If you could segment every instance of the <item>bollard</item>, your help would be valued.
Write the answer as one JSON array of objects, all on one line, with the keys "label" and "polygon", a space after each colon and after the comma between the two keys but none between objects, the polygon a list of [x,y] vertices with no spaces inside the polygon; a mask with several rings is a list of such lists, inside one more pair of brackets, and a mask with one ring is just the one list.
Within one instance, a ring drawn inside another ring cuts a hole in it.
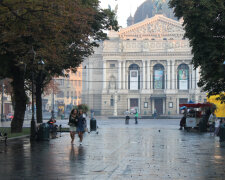
[{"label": "bollard", "polygon": [[62,127],[61,123],[59,127],[60,132],[60,136],[61,138]]},{"label": "bollard", "polygon": [[96,119],[95,118],[91,118],[90,121],[90,131],[96,131],[97,128],[96,123]]}]

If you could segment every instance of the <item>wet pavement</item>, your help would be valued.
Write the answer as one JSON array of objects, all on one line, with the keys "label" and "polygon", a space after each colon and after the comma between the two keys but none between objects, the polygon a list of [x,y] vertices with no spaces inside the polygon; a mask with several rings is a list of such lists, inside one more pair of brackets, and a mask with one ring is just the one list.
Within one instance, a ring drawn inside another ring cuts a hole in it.
[{"label": "wet pavement", "polygon": [[208,133],[187,132],[178,130],[179,120],[163,120],[140,120],[138,125],[134,125],[134,120],[131,120],[129,125],[125,125],[123,120],[99,120],[98,123],[99,128],[98,133],[92,132],[90,134],[86,133],[84,139],[82,147],[79,144],[78,138],[76,135],[75,144],[71,146],[69,133],[62,133],[61,137],[45,142],[30,142],[28,138],[13,140],[9,141],[6,148],[2,142],[0,145],[0,179],[4,180],[10,179],[14,180],[27,179],[60,179],[64,180],[77,179],[99,180],[118,179],[152,180],[157,179],[173,179],[171,180],[196,179],[202,180],[209,179],[224,179],[225,173],[225,146],[219,143],[219,138],[213,136]]}]

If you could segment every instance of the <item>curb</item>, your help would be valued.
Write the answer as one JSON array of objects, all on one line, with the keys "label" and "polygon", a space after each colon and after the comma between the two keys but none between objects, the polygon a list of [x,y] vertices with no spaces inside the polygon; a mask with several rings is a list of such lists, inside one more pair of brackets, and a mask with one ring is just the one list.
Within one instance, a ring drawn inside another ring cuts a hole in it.
[{"label": "curb", "polygon": [[16,137],[7,138],[7,142],[9,140],[13,140],[23,138],[30,137],[30,135],[25,135]]}]

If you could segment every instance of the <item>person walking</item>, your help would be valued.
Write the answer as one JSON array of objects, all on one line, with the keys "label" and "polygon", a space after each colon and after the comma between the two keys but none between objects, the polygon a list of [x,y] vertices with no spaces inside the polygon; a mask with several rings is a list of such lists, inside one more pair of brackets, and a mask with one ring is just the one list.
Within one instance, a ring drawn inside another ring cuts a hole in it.
[{"label": "person walking", "polygon": [[83,134],[85,131],[86,120],[83,114],[83,110],[81,108],[79,111],[78,119],[77,128],[77,132],[80,139],[80,145],[82,145],[83,138]]},{"label": "person walking", "polygon": [[75,137],[76,128],[78,123],[78,113],[77,109],[73,109],[70,114],[69,119],[70,133],[71,139],[71,143],[73,144]]},{"label": "person walking", "polygon": [[138,124],[138,111],[136,109],[135,118],[135,124]]},{"label": "person walking", "polygon": [[128,115],[131,113],[127,110],[129,109],[127,109],[124,114],[125,114],[125,124],[129,124],[129,122],[130,116]]}]

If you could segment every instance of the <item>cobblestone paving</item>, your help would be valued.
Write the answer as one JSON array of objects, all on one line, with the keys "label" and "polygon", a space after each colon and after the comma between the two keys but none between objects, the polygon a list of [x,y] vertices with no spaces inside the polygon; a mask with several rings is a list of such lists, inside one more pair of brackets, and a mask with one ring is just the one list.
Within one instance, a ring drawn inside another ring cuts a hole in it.
[{"label": "cobblestone paving", "polygon": [[7,148],[1,142],[0,149],[0,179],[4,180],[11,179],[19,180],[22,179],[60,179],[64,180],[77,179],[104,180],[113,179],[155,180],[170,179],[174,180],[193,179],[203,180],[208,179],[225,179],[225,149],[224,145],[219,143],[219,139],[207,133],[203,133],[179,131],[177,125],[180,120],[140,120],[138,125],[135,125],[132,119],[129,125],[125,125],[123,120],[113,120],[103,121],[99,122],[98,135],[94,132],[85,134],[83,145],[79,145],[78,137],[76,135],[75,144],[71,146],[69,133],[62,133],[61,137],[45,142],[36,142],[30,143],[29,139],[21,139],[9,141]]}]

